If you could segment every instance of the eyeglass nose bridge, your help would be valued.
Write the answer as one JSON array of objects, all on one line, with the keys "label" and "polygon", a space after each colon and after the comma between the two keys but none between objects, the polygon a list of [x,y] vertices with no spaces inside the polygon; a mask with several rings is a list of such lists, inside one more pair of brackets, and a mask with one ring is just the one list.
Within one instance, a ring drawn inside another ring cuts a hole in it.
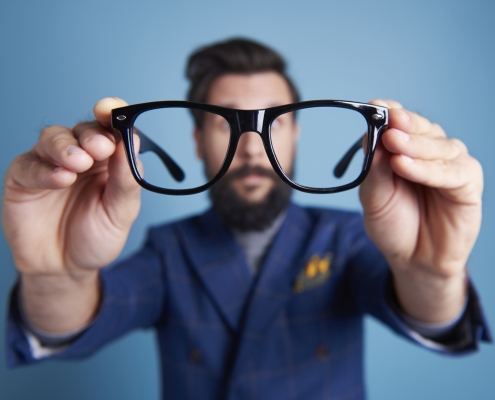
[{"label": "eyeglass nose bridge", "polygon": [[256,132],[261,135],[262,131],[265,113],[265,110],[237,110],[237,119],[239,134],[239,136],[247,132]]}]

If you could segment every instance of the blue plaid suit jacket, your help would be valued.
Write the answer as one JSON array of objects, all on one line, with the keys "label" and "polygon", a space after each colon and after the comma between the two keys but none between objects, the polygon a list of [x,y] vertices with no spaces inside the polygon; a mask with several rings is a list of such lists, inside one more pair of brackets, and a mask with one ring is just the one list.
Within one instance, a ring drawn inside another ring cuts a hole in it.
[{"label": "blue plaid suit jacket", "polygon": [[[133,329],[154,327],[157,331],[162,368],[163,399],[361,399],[365,397],[363,379],[363,314],[371,314],[400,334],[440,352],[464,353],[476,349],[478,340],[490,340],[475,292],[471,290],[462,339],[441,343],[425,340],[407,328],[394,310],[389,269],[384,258],[366,235],[360,214],[325,209],[303,208],[291,204],[286,218],[263,262],[259,274],[254,278],[239,246],[211,210],[199,216],[151,229],[144,248],[131,258],[101,273],[103,299],[97,319],[68,349],[52,358],[62,359],[86,357],[107,343]],[[8,363],[12,366],[35,362],[20,326],[19,311],[13,295],[8,327]],[[331,253],[330,277],[319,284],[294,291],[294,285],[310,259],[316,255],[322,257]]]}]

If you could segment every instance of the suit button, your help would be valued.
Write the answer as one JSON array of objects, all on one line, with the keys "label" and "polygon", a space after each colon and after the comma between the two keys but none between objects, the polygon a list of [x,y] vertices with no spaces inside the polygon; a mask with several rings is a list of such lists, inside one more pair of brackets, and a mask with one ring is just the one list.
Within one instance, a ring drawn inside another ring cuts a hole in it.
[{"label": "suit button", "polygon": [[327,358],[329,354],[329,352],[328,348],[324,345],[320,345],[316,347],[315,354],[318,358],[323,359]]},{"label": "suit button", "polygon": [[195,363],[199,363],[202,359],[202,354],[199,349],[195,348],[191,348],[189,352],[189,360]]}]

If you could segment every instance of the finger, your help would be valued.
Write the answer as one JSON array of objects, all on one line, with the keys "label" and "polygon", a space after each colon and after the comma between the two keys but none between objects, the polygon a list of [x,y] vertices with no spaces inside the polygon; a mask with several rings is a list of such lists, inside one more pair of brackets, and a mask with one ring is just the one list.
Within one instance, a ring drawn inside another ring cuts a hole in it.
[{"label": "finger", "polygon": [[[393,155],[390,160],[390,164],[395,173],[409,181],[430,187],[442,189],[458,189],[470,186],[477,195],[482,189],[482,170],[480,164],[473,158],[466,154],[452,160],[427,160],[415,159],[402,155]],[[465,200],[470,197],[465,193]]]},{"label": "finger", "polygon": [[137,158],[139,154],[140,148],[140,143],[141,139],[139,135],[135,133],[133,133],[133,137],[134,153],[136,157]]},{"label": "finger", "polygon": [[395,128],[411,134],[426,135],[434,137],[445,137],[445,134],[438,124],[434,124],[426,118],[416,113],[403,109],[391,109],[389,112],[389,128]]},{"label": "finger", "polygon": [[105,128],[110,128],[111,124],[111,113],[112,109],[126,106],[128,103],[121,99],[116,97],[108,97],[110,98],[105,98],[98,101],[94,107],[93,112],[97,121],[101,123]]},{"label": "finger", "polygon": [[426,118],[416,113],[407,110],[399,103],[393,100],[374,99],[368,103],[387,107],[389,110],[389,128],[395,128],[411,134],[427,134],[436,137],[446,137],[445,133],[439,125],[433,123]]},{"label": "finger", "polygon": [[6,186],[15,189],[59,189],[68,187],[74,183],[77,177],[77,174],[62,167],[54,165],[42,160],[33,150],[16,158],[11,165],[6,175],[5,182]]},{"label": "finger", "polygon": [[414,159],[433,160],[452,160],[463,154],[467,154],[467,148],[460,140],[451,138],[443,138],[415,135],[410,135],[398,129],[389,129],[382,134],[382,142],[385,148],[392,153],[405,155]]},{"label": "finger", "polygon": [[400,102],[392,100],[376,99],[369,102],[369,103],[386,107],[389,109],[389,128],[396,127],[394,128],[400,129],[409,133],[416,133],[429,131],[431,128],[431,122],[418,114],[405,110]]},{"label": "finger", "polygon": [[100,161],[107,159],[115,152],[115,143],[116,141],[114,135],[107,130],[97,121],[93,121],[91,122],[84,122],[76,125],[73,129],[74,134],[83,149],[95,160]]},{"label": "finger", "polygon": [[402,104],[394,100],[386,99],[388,100],[382,99],[375,99],[371,101],[368,103],[381,106],[386,107],[390,109],[403,109],[403,108]]},{"label": "finger", "polygon": [[32,150],[44,161],[55,166],[60,166],[74,172],[80,173],[86,171],[92,166],[94,161],[92,157],[80,146],[78,141],[71,130],[62,126],[50,126],[41,132],[39,140]]},{"label": "finger", "polygon": [[[139,210],[140,200],[140,187],[132,174],[126,155],[126,151],[122,141],[117,141],[114,145],[114,151],[109,159],[108,167],[108,178],[103,195],[102,200],[105,205],[105,209],[109,216],[115,225],[125,228],[136,218]],[[104,128],[110,125],[111,110],[115,108],[127,105],[125,101],[115,98],[108,98],[99,101],[94,108],[94,113],[98,123],[103,128],[104,132],[109,132]],[[139,152],[140,140],[138,135],[134,134],[133,140],[135,149],[134,149],[136,156]],[[81,132],[81,141],[85,137],[91,137],[91,133],[95,125],[91,125],[88,132]],[[141,162],[137,158],[137,166],[142,176],[142,167]],[[84,125],[80,129],[84,131]]]},{"label": "finger", "polygon": [[389,202],[389,198],[394,192],[394,173],[390,165],[390,159],[391,155],[384,147],[382,143],[378,143],[375,152],[371,168],[366,178],[360,186],[359,195],[365,211],[373,211],[382,209],[384,205]]},{"label": "finger", "polygon": [[[102,199],[111,220],[117,225],[121,224],[125,227],[136,218],[140,202],[140,187],[134,178],[128,165],[122,140],[116,145],[116,149],[109,161],[108,168],[109,176]],[[140,163],[138,160],[138,167],[141,168]]]}]

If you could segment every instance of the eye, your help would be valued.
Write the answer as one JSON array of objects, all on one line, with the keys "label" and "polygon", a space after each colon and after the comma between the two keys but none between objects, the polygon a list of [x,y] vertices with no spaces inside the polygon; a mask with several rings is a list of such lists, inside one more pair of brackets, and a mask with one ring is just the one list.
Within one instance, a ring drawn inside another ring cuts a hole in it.
[{"label": "eye", "polygon": [[228,122],[222,117],[215,115],[215,116],[212,122],[213,122],[211,126],[215,131],[225,133],[229,133],[230,131],[230,127]]}]

